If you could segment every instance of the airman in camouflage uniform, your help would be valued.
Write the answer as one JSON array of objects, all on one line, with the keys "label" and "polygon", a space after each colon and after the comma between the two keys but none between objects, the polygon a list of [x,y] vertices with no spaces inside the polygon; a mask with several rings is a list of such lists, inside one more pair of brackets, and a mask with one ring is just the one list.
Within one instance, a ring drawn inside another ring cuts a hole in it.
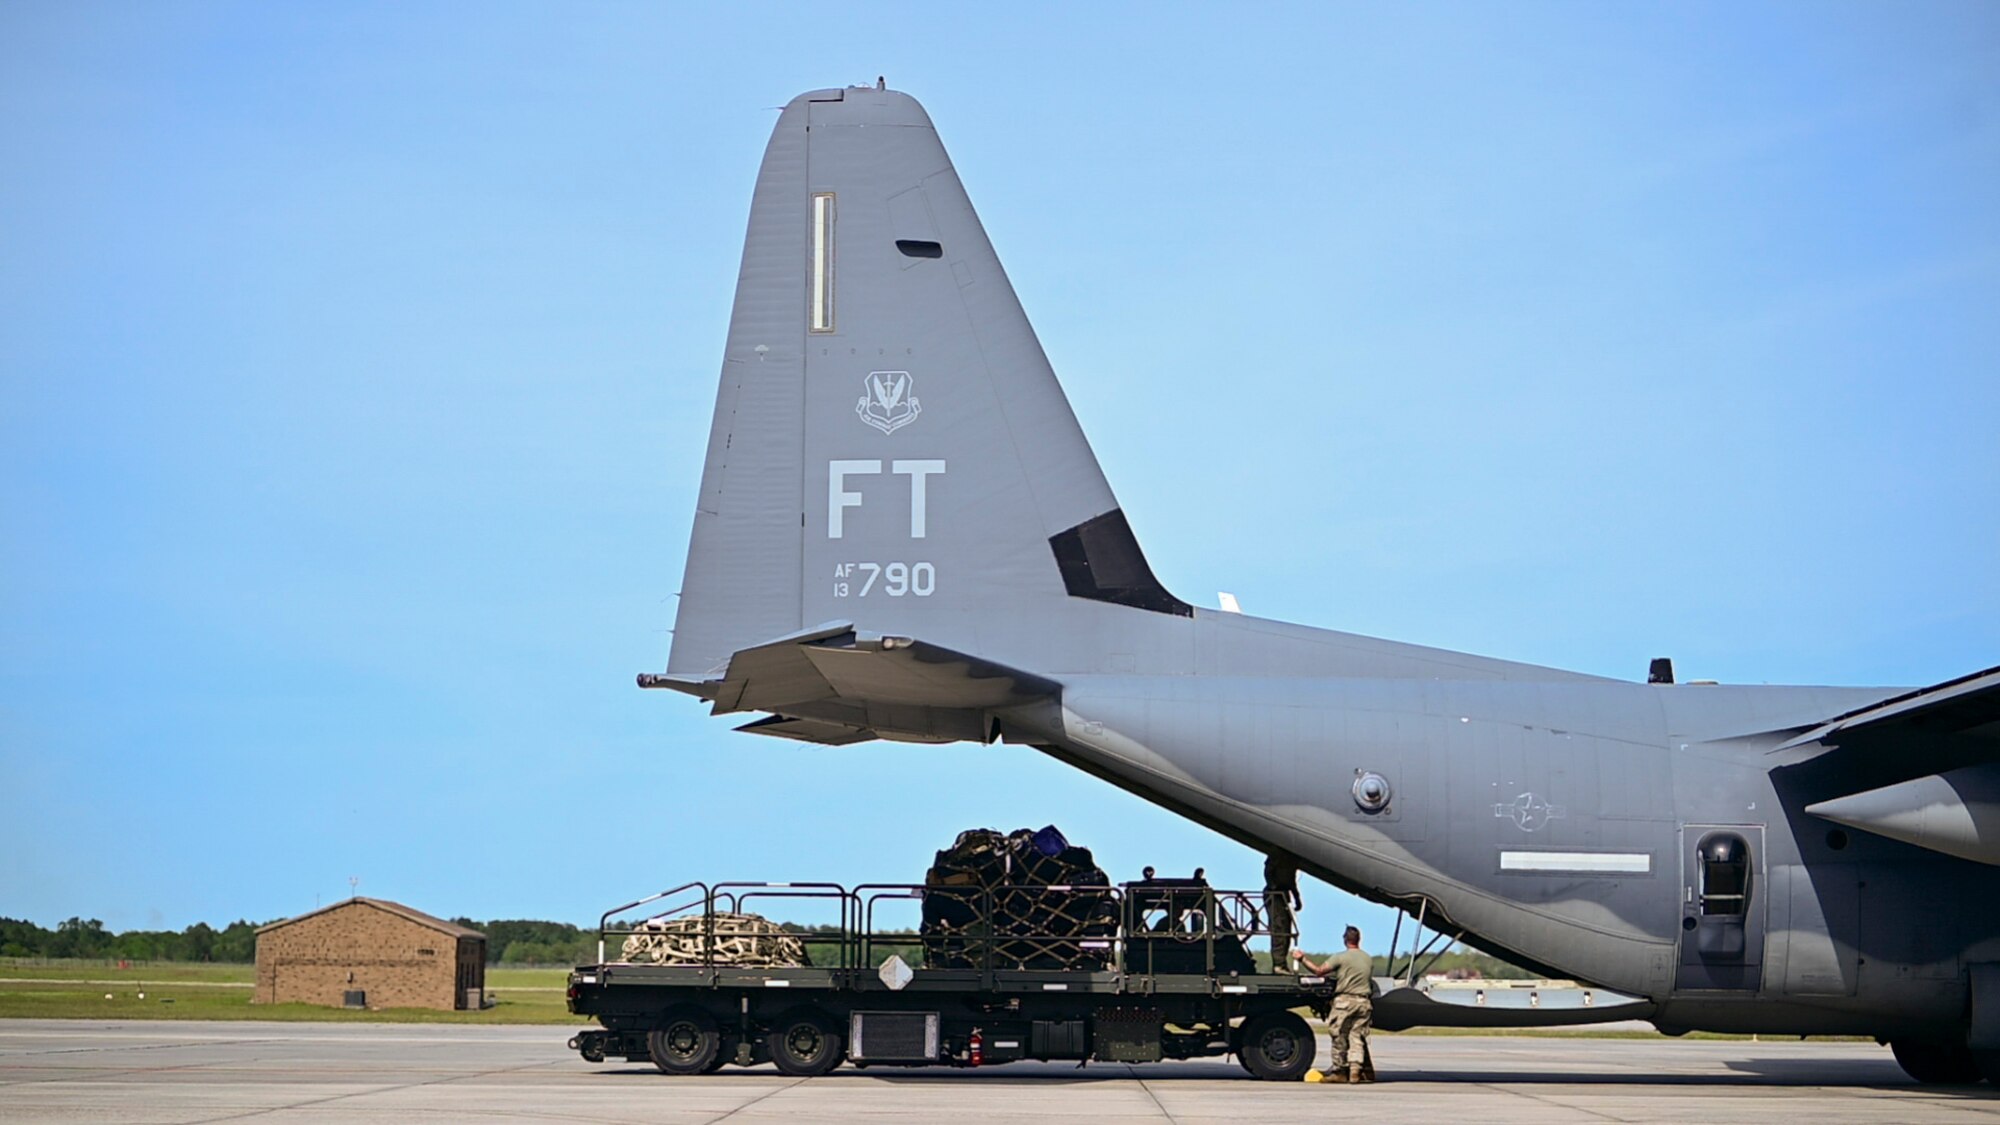
[{"label": "airman in camouflage uniform", "polygon": [[1372,960],[1360,947],[1361,935],[1357,927],[1348,926],[1344,933],[1345,950],[1324,963],[1316,963],[1297,950],[1291,955],[1308,969],[1335,982],[1335,993],[1329,1019],[1334,1064],[1326,1079],[1332,1082],[1358,1083],[1374,1081],[1372,1066],[1368,1066],[1368,1034],[1372,1019],[1372,1000],[1375,991]]}]

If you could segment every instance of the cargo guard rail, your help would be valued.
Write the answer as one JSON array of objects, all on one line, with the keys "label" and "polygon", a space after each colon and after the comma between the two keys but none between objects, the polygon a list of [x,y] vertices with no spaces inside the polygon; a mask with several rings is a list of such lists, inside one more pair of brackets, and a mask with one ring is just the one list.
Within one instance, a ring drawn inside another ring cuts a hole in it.
[{"label": "cargo guard rail", "polygon": [[[1010,944],[1044,952],[1077,945],[1086,960],[1102,960],[1099,971],[1143,975],[1160,972],[1247,973],[1255,968],[1247,956],[1252,942],[1272,936],[1258,904],[1261,894],[1212,888],[1191,880],[1161,880],[1117,885],[1005,885],[987,888],[864,883],[851,888],[835,883],[771,882],[686,883],[613,908],[601,914],[597,947],[599,964],[627,963],[621,950],[629,939],[657,934],[659,923],[699,920],[695,928],[679,932],[697,940],[696,956],[672,963],[713,968],[730,964],[720,946],[730,934],[717,928],[717,917],[754,913],[753,907],[791,899],[837,904],[839,922],[834,930],[798,928],[782,931],[808,946],[834,950],[834,963],[813,962],[812,968],[873,971],[882,964],[879,948],[922,946],[926,952],[957,946],[972,949],[978,964],[951,966],[986,971],[1023,967],[1034,955],[1005,953]],[[1063,932],[995,924],[995,904],[1008,896],[1026,896],[1058,903],[1098,895],[1114,909],[1098,933],[1074,926]],[[975,918],[970,924],[932,932],[876,929],[876,910],[883,902],[923,902],[927,898],[963,902]],[[665,901],[645,918],[618,926],[617,921],[638,908]]]}]

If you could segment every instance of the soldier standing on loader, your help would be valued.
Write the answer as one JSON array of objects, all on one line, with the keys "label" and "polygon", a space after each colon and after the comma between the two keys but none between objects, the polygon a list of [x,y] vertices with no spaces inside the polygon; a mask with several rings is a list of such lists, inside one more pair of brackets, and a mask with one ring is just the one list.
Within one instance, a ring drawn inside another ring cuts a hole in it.
[{"label": "soldier standing on loader", "polygon": [[1375,990],[1371,957],[1360,948],[1361,934],[1357,927],[1350,925],[1344,931],[1345,950],[1322,964],[1313,962],[1301,951],[1293,950],[1292,957],[1314,973],[1333,980],[1336,987],[1329,1020],[1333,1065],[1325,1080],[1338,1083],[1374,1082],[1373,1066],[1368,1054],[1368,1033],[1372,1018],[1372,1000]]},{"label": "soldier standing on loader", "polygon": [[1273,855],[1266,859],[1264,870],[1265,883],[1264,901],[1270,934],[1271,972],[1283,972],[1289,961],[1289,956],[1295,934],[1295,912],[1303,906],[1297,886],[1297,870],[1288,859]]}]

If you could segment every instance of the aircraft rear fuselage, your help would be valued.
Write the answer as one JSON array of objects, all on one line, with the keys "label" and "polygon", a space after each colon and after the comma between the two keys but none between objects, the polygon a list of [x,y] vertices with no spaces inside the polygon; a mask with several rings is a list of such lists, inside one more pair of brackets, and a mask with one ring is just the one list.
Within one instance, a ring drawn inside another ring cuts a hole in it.
[{"label": "aircraft rear fuselage", "polygon": [[[1991,955],[1990,907],[2000,872],[1862,833],[1849,833],[1802,813],[1822,789],[1774,777],[1771,750],[1789,729],[1878,700],[1889,690],[1641,684],[1577,679],[1529,680],[1521,666],[1505,666],[1503,679],[1238,676],[1066,676],[1058,729],[1015,737],[1266,852],[1288,853],[1319,878],[1373,900],[1405,906],[1448,934],[1559,975],[1654,1000],[1662,1025],[1743,1031],[1889,1034],[1961,1020],[1966,1001],[1962,963]],[[1707,839],[1741,840],[1739,900],[1703,891],[1728,871],[1705,869],[1699,846]],[[1371,812],[1356,795],[1356,781],[1371,774],[1388,785],[1388,803]],[[1334,643],[1382,644],[1330,633]]]}]

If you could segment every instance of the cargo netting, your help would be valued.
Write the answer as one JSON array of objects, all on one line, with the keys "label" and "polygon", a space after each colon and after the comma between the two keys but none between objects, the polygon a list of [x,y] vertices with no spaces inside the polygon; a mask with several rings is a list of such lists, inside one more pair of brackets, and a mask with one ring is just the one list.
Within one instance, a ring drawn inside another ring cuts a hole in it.
[{"label": "cargo netting", "polygon": [[927,966],[940,968],[989,968],[1007,970],[1097,970],[1110,964],[1120,911],[1107,877],[1087,848],[1072,846],[1054,826],[1035,831],[1024,829],[1005,834],[988,828],[963,831],[950,848],[939,851],[926,876],[921,930]]}]

